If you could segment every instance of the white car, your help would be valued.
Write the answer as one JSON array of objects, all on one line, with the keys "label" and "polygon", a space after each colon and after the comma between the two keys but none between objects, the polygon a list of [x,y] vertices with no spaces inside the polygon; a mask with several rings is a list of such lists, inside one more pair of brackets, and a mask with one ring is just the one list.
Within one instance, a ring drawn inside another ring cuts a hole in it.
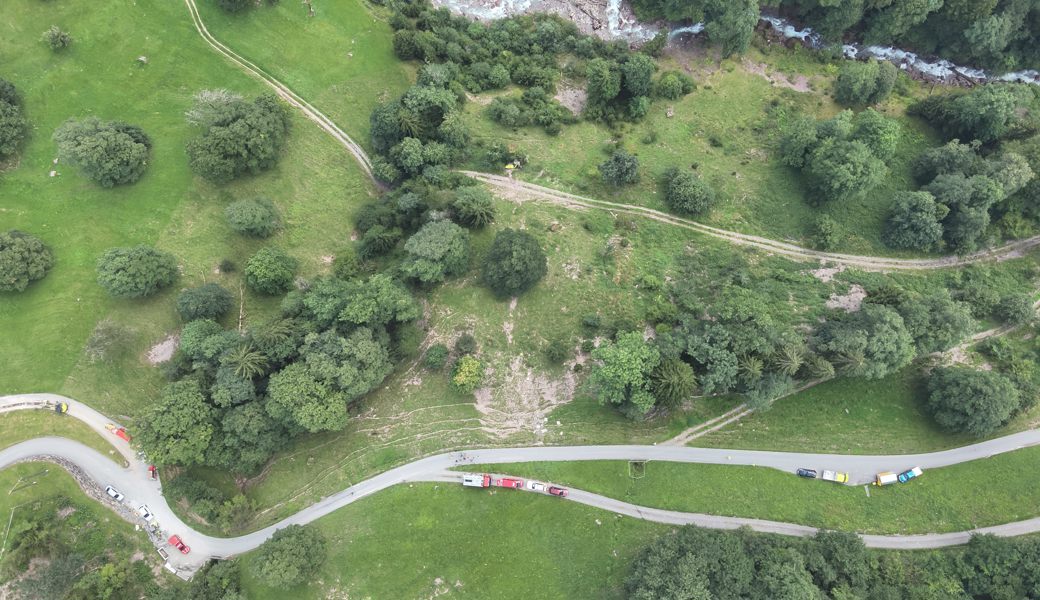
[{"label": "white car", "polygon": [[138,513],[144,520],[148,522],[152,522],[155,518],[146,505],[141,505],[138,509]]},{"label": "white car", "polygon": [[124,501],[124,495],[116,490],[116,489],[109,485],[110,486],[106,486],[105,491],[110,497],[119,502]]},{"label": "white car", "polygon": [[528,481],[526,485],[527,489],[531,491],[542,492],[546,491],[546,486],[542,483],[534,481]]}]

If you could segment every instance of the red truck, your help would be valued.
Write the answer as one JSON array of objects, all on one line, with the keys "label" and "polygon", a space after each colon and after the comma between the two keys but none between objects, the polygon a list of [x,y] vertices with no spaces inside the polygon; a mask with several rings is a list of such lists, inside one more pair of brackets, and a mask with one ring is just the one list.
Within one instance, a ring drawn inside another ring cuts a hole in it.
[{"label": "red truck", "polygon": [[522,489],[524,482],[522,479],[510,478],[501,478],[494,482],[495,486],[514,489]]},{"label": "red truck", "polygon": [[463,474],[463,485],[467,487],[473,487],[486,488],[491,486],[491,476],[488,474]]},{"label": "red truck", "polygon": [[125,441],[130,442],[132,437],[126,432],[125,428],[109,423],[105,425],[106,429]]}]

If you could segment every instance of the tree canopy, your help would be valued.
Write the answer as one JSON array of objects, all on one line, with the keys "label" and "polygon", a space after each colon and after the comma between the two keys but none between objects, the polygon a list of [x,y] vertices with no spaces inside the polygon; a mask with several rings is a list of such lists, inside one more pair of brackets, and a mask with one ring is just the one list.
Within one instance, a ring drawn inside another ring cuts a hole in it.
[{"label": "tree canopy", "polygon": [[38,238],[30,234],[17,230],[0,231],[0,292],[20,292],[25,290],[30,283],[42,279],[54,264],[54,256],[50,249]]},{"label": "tree canopy", "polygon": [[57,145],[59,161],[78,167],[82,174],[103,187],[109,187],[137,182],[144,173],[152,143],[149,138],[139,127],[118,121],[103,121],[94,116],[81,119],[69,119],[55,131],[53,138]]},{"label": "tree canopy", "polygon": [[883,231],[883,240],[890,246],[897,248],[928,250],[937,248],[942,240],[943,232],[942,221],[950,211],[946,205],[937,203],[932,195],[926,191],[917,192],[897,192]]},{"label": "tree canopy", "polygon": [[897,78],[898,70],[891,62],[872,59],[866,62],[854,61],[845,61],[841,66],[835,82],[835,100],[841,104],[849,106],[860,105],[873,105],[884,101],[890,94]]},{"label": "tree canopy", "polygon": [[249,259],[244,271],[246,283],[251,289],[260,293],[272,295],[286,292],[292,287],[298,262],[278,247],[268,246],[261,249]]},{"label": "tree canopy", "polygon": [[207,404],[197,381],[187,379],[169,384],[162,390],[159,404],[141,421],[135,436],[151,459],[160,464],[187,465],[202,462],[214,430],[213,409]]},{"label": "tree canopy", "polygon": [[469,232],[450,221],[442,220],[428,223],[405,242],[404,249],[408,256],[401,269],[405,276],[426,284],[440,283],[449,277],[461,274],[468,268],[469,256]]},{"label": "tree canopy", "polygon": [[638,170],[639,166],[639,162],[637,157],[623,150],[616,150],[609,159],[600,164],[598,168],[605,183],[618,187],[633,184],[638,182],[640,178]]},{"label": "tree canopy", "polygon": [[5,157],[14,154],[23,138],[28,127],[28,122],[22,114],[19,96],[13,84],[6,80],[0,78],[0,157]]},{"label": "tree canopy", "polygon": [[592,351],[592,358],[596,361],[591,368],[587,384],[590,390],[601,404],[614,404],[631,417],[643,417],[654,407],[656,400],[651,387],[651,375],[660,362],[660,354],[657,348],[643,339],[642,331],[618,333],[616,342],[605,342]]},{"label": "tree canopy", "polygon": [[851,376],[879,379],[907,365],[914,357],[914,342],[898,312],[886,306],[867,304],[859,311],[843,315],[841,319],[829,320],[819,327],[813,341],[818,351],[824,354]]},{"label": "tree canopy", "polygon": [[673,170],[666,175],[666,201],[675,213],[690,215],[699,215],[710,211],[717,203],[716,191],[708,183],[689,171]]},{"label": "tree canopy", "polygon": [[208,283],[197,287],[186,289],[179,294],[177,300],[177,310],[182,319],[186,322],[198,319],[218,319],[230,311],[233,305],[234,299],[229,291],[217,283]]},{"label": "tree canopy", "polygon": [[198,115],[205,115],[204,119],[195,119],[195,123],[203,127],[202,135],[189,141],[186,148],[192,171],[213,183],[225,183],[247,173],[255,174],[271,168],[277,163],[280,152],[288,136],[290,123],[287,109],[271,94],[262,95],[249,102],[231,94],[209,94],[202,92],[195,97],[195,107],[189,114],[189,120]]},{"label": "tree canopy", "polygon": [[527,232],[508,228],[498,232],[495,237],[482,265],[481,272],[482,282],[501,298],[519,295],[532,287],[546,275],[547,269],[546,257],[537,240]]},{"label": "tree canopy", "polygon": [[172,284],[178,275],[177,261],[172,255],[148,246],[141,245],[133,247],[108,249],[97,261],[97,281],[111,296],[121,298],[141,298],[149,296]]},{"label": "tree canopy", "polygon": [[255,560],[251,562],[256,576],[263,584],[280,589],[291,589],[308,581],[319,571],[327,556],[327,543],[323,535],[315,528],[311,526],[290,525],[277,531],[258,548]]},{"label": "tree canopy", "polygon": [[933,370],[928,382],[928,407],[936,421],[942,428],[959,433],[968,433],[980,437],[990,434],[1008,421],[1021,405],[1021,398],[1019,392],[1010,380],[999,373],[962,367],[943,367]]}]

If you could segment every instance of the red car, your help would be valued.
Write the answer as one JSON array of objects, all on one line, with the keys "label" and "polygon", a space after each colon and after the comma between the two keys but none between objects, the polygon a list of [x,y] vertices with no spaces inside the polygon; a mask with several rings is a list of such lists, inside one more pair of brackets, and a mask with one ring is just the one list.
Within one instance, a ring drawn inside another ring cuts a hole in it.
[{"label": "red car", "polygon": [[524,486],[524,481],[520,479],[510,478],[502,478],[495,481],[495,486],[516,489],[520,489]]},{"label": "red car", "polygon": [[568,493],[566,489],[554,486],[550,486],[548,489],[548,493],[554,496],[562,497],[566,497]]},{"label": "red car", "polygon": [[184,544],[182,540],[177,535],[173,535],[168,541],[171,545],[175,547],[183,554],[187,554],[190,552],[190,548]]}]

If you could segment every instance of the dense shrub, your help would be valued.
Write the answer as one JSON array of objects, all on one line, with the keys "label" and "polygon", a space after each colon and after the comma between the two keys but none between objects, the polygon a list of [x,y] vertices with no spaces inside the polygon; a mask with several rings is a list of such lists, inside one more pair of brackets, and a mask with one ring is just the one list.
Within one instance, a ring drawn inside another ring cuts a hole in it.
[{"label": "dense shrub", "polygon": [[440,371],[444,366],[447,360],[449,353],[448,348],[443,344],[435,344],[428,349],[425,356],[424,363],[427,368],[433,371]]},{"label": "dense shrub", "polygon": [[883,238],[886,244],[895,248],[926,250],[937,248],[942,240],[943,231],[942,222],[950,210],[944,205],[937,203],[932,195],[926,191],[917,192],[897,192],[884,227]]},{"label": "dense shrub", "polygon": [[519,295],[532,287],[547,274],[547,263],[545,255],[536,239],[527,232],[507,228],[498,232],[482,264],[481,273],[482,282],[491,289],[494,294],[500,298]]},{"label": "dense shrub", "polygon": [[482,383],[484,375],[484,367],[481,361],[473,356],[468,354],[460,357],[456,362],[452,372],[451,383],[456,390],[465,394],[470,394]]},{"label": "dense shrub", "polygon": [[139,127],[116,121],[102,121],[94,116],[78,120],[69,119],[55,131],[53,138],[57,145],[59,160],[76,167],[87,177],[103,187],[134,183],[142,176],[146,167],[151,143],[148,137]]},{"label": "dense shrub", "polygon": [[639,162],[637,157],[623,150],[616,150],[608,160],[600,164],[598,168],[604,182],[612,186],[618,187],[637,183],[641,179],[638,170],[639,166]]},{"label": "dense shrub", "polygon": [[494,221],[495,211],[491,194],[485,188],[478,186],[468,186],[455,191],[455,197],[452,204],[456,219],[465,226],[473,228],[482,228]]},{"label": "dense shrub", "polygon": [[225,215],[230,226],[233,230],[241,234],[253,237],[264,238],[271,236],[280,226],[280,215],[272,200],[262,197],[251,199],[239,200],[228,205],[225,210]]},{"label": "dense shrub", "polygon": [[97,281],[111,296],[121,298],[140,298],[149,296],[173,283],[178,274],[177,260],[170,254],[148,246],[141,246],[108,249],[97,261]]},{"label": "dense shrub", "polygon": [[244,270],[246,284],[253,290],[260,293],[272,295],[286,292],[292,288],[297,261],[278,248],[274,247],[265,247],[260,250],[249,259]]},{"label": "dense shrub", "polygon": [[327,556],[327,541],[316,528],[310,526],[290,525],[277,531],[257,549],[255,559],[252,563],[256,578],[265,585],[279,589],[290,589],[301,585],[310,580],[319,571]]},{"label": "dense shrub", "polygon": [[848,61],[843,63],[835,82],[835,99],[840,103],[846,105],[870,105],[882,102],[889,96],[897,78],[898,70],[891,62],[872,59],[866,62]]},{"label": "dense shrub", "polygon": [[0,292],[19,292],[25,290],[30,283],[43,278],[54,264],[54,258],[52,252],[41,240],[30,234],[16,230],[10,230],[5,232],[0,232]]},{"label": "dense shrub", "polygon": [[687,215],[701,215],[711,210],[717,204],[717,196],[715,190],[706,182],[691,172],[672,169],[666,176],[666,201],[673,211]]},{"label": "dense shrub", "polygon": [[456,353],[460,355],[475,354],[477,350],[477,342],[473,335],[469,333],[462,333],[457,339],[454,346]]},{"label": "dense shrub", "polygon": [[177,310],[182,320],[186,322],[198,319],[218,319],[228,313],[233,306],[234,299],[231,293],[223,287],[215,283],[208,283],[197,287],[186,289],[179,294],[177,300]]}]

